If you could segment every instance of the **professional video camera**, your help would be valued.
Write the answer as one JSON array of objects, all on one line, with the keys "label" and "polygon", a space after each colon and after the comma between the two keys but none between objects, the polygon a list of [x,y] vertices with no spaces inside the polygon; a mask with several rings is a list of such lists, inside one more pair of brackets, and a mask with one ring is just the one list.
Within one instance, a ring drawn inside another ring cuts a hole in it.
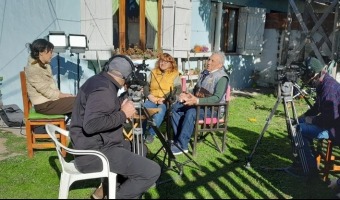
[{"label": "professional video camera", "polygon": [[146,71],[150,71],[148,68],[148,64],[145,63],[145,60],[142,60],[144,61],[140,64],[135,64],[134,66],[134,70],[132,73],[132,74],[126,83],[128,87],[128,93],[129,97],[132,101],[137,102],[141,101],[142,97],[142,91],[143,86],[147,85],[147,76]]},{"label": "professional video camera", "polygon": [[300,77],[304,74],[304,67],[299,63],[295,63],[297,64],[292,64],[289,66],[281,66],[277,67],[276,72],[277,70],[277,81],[286,82],[291,82],[296,83]]}]

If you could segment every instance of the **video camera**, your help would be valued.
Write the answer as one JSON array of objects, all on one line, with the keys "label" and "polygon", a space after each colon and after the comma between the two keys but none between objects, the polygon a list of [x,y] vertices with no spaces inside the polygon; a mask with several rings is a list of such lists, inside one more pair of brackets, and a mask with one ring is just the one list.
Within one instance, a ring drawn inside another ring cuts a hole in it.
[{"label": "video camera", "polygon": [[134,67],[133,71],[130,77],[127,81],[126,83],[128,87],[128,94],[130,99],[135,102],[139,102],[142,98],[142,94],[141,90],[143,87],[143,86],[147,85],[147,76],[146,71],[150,71],[151,70],[147,67],[150,66],[144,62],[146,61],[144,59],[143,62],[140,64],[135,64]]},{"label": "video camera", "polygon": [[296,83],[301,76],[304,75],[305,71],[305,68],[299,63],[295,63],[297,64],[292,64],[289,66],[281,66],[277,67],[276,72],[277,70],[277,81],[286,82],[292,82]]}]

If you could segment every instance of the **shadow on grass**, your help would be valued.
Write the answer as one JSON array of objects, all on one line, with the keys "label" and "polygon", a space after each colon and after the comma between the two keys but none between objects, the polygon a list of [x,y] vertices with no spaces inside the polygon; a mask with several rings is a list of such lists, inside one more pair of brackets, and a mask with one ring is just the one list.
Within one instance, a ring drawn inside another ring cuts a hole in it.
[{"label": "shadow on grass", "polygon": [[[267,165],[274,168],[290,166],[292,157],[292,151],[289,140],[285,132],[277,133],[267,132],[256,150],[252,162],[252,166],[246,166],[246,159],[257,141],[259,134],[255,132],[241,128],[235,127],[229,127],[228,131],[227,150],[223,153],[218,152],[209,139],[199,145],[197,155],[194,159],[200,164],[201,170],[185,166],[183,176],[170,172],[163,175],[170,180],[167,184],[162,184],[157,187],[156,190],[160,198],[175,198],[179,199],[190,198],[205,198],[214,199],[219,198],[276,199],[299,198],[334,198],[335,192],[327,188],[327,184],[320,179],[308,181],[305,178],[292,176],[282,171],[270,170],[264,170],[263,165]],[[210,146],[201,151],[200,145],[206,145]],[[145,199],[152,198],[147,192],[144,196]],[[182,158],[178,160],[183,160],[184,156],[178,158]]]}]

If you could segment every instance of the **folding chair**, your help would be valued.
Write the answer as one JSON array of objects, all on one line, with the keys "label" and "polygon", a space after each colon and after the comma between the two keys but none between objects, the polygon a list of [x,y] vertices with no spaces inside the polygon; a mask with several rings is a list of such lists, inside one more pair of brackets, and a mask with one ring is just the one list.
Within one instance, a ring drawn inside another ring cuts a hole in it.
[{"label": "folding chair", "polygon": [[[317,143],[317,154],[316,158],[319,169],[322,174],[322,178],[324,181],[328,181],[330,172],[340,172],[340,163],[339,156],[335,156],[334,151],[334,147],[338,147],[332,140],[328,139],[329,140],[318,140]],[[323,145],[327,144],[326,145],[326,146]],[[325,149],[323,148],[326,147]]]}]

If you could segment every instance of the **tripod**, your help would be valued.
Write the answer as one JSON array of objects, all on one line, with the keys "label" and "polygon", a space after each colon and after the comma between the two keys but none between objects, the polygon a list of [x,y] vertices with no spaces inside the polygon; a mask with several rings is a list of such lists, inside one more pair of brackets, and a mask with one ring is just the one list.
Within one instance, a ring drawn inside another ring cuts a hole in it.
[{"label": "tripod", "polygon": [[[307,174],[309,171],[309,169],[306,158],[303,148],[304,143],[303,142],[302,136],[300,132],[296,131],[296,127],[298,123],[297,115],[294,103],[292,94],[294,85],[294,83],[290,82],[286,82],[282,83],[279,83],[278,90],[279,88],[279,92],[277,100],[273,108],[272,109],[270,114],[266,121],[266,123],[251,153],[246,159],[246,167],[250,167],[250,163],[252,159],[257,147],[260,143],[262,138],[268,127],[274,114],[277,109],[278,105],[282,102],[284,107],[285,116],[287,129],[288,134],[290,138],[293,151],[293,155],[296,160],[298,156],[301,162],[304,174]],[[291,111],[292,115],[291,117],[288,108],[289,103],[291,106]],[[282,169],[287,172],[287,168],[279,168]]]},{"label": "tripod", "polygon": [[302,90],[300,86],[296,83],[293,83],[293,87],[298,91],[296,92],[298,93],[294,94],[293,99],[300,95],[301,96],[302,96],[309,107],[310,109],[312,106],[312,105],[308,99],[306,95],[308,95],[308,93],[304,90]]},{"label": "tripod", "polygon": [[[166,165],[165,163],[167,158],[168,158],[167,163],[167,169],[171,169],[171,162],[173,161],[175,164],[178,170],[179,175],[183,175],[183,165],[184,165],[189,162],[193,162],[198,168],[200,168],[198,164],[182,149],[181,148],[178,144],[173,142],[171,134],[170,130],[169,132],[170,115],[169,113],[167,117],[167,132],[165,136],[161,133],[159,129],[153,121],[153,120],[148,111],[143,105],[142,108],[146,117],[147,121],[152,128],[153,128],[162,144],[162,146],[155,154],[151,159],[153,160],[159,153],[161,150],[165,150],[165,154],[162,161],[163,162],[162,167],[162,172],[163,172]],[[184,155],[188,158],[188,160],[182,163],[178,162],[175,157],[171,150],[171,145],[174,145],[181,150]],[[169,106],[169,108],[168,113],[171,112],[171,106]],[[171,103],[168,104],[171,105]]]}]

